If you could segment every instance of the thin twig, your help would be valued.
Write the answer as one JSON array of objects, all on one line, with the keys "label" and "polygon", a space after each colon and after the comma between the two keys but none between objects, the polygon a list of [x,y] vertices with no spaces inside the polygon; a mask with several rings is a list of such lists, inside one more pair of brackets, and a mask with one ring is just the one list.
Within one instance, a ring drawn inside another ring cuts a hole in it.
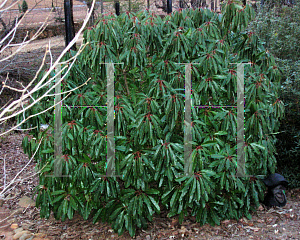
[{"label": "thin twig", "polygon": [[6,154],[3,159],[3,168],[4,182],[4,189],[6,186],[6,176],[7,178],[6,173]]},{"label": "thin twig", "polygon": [[[16,100],[10,104],[7,108],[4,109],[2,113],[0,113],[0,123],[6,120],[16,116],[22,113],[30,108],[42,99],[52,90],[56,87],[56,85],[60,84],[62,80],[66,77],[71,68],[75,62],[76,59],[82,50],[81,50],[73,57],[74,59],[72,63],[70,65],[67,71],[60,79],[56,84],[47,90],[44,94],[33,102],[21,110],[16,112],[17,108],[20,107],[21,103],[36,91],[37,91],[41,88],[47,86],[56,78],[55,76],[51,78],[45,83],[42,86],[41,83],[45,80],[45,76],[49,76],[50,68],[49,71],[44,76],[40,82],[30,91],[30,93],[24,95],[24,92],[20,98],[20,99]],[[15,112],[6,117],[3,117],[5,113],[9,113],[7,112]],[[58,73],[61,73],[63,70],[67,68],[67,66],[63,67]],[[28,88],[26,86],[26,88],[22,90],[24,91]],[[70,93],[73,90],[69,90]],[[37,85],[39,87],[36,89]],[[32,84],[32,80],[30,84]],[[83,45],[86,46],[87,44]],[[0,136],[3,135],[2,133]]]},{"label": "thin twig", "polygon": [[22,171],[19,171],[13,179],[8,185],[9,186],[4,187],[4,188],[0,193],[0,197],[4,195],[5,191],[7,191],[8,188],[15,182],[18,177],[31,162],[34,158],[34,157],[39,149],[40,146],[42,142],[43,138],[43,136],[40,140],[40,141],[36,150],[31,158],[27,163],[21,170]]}]

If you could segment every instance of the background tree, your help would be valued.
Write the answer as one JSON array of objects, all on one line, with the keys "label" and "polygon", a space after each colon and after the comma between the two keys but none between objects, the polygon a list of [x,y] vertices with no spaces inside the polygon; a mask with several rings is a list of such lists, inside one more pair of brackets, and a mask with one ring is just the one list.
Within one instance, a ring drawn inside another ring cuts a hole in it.
[{"label": "background tree", "polygon": [[255,20],[251,24],[251,30],[256,32],[260,38],[264,43],[265,47],[274,55],[282,76],[280,98],[284,102],[286,110],[286,116],[283,120],[278,135],[278,141],[277,145],[278,151],[277,159],[278,163],[278,167],[277,171],[283,174],[289,181],[291,187],[300,187],[300,139],[300,62],[300,1],[293,1],[294,5],[287,4],[287,1],[267,1],[263,6],[258,6]]},{"label": "background tree", "polygon": [[[75,35],[75,29],[73,17],[73,0],[64,0],[64,4],[65,20],[65,29],[66,33],[65,35],[66,43],[66,47],[71,42]],[[73,44],[72,48],[74,51],[76,48],[76,44],[74,42],[74,46]]]}]

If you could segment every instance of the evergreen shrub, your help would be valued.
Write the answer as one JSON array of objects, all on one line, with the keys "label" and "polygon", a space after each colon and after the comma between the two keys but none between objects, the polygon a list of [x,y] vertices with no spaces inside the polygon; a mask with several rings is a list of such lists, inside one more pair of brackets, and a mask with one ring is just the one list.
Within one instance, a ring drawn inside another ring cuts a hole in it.
[{"label": "evergreen shrub", "polygon": [[[53,114],[49,113],[30,119],[27,124],[36,126],[50,120],[50,127],[45,131],[33,130],[23,141],[24,150],[31,156],[37,150],[35,158],[40,171],[36,202],[42,217],[48,218],[52,210],[56,219],[72,218],[76,211],[86,219],[92,215],[95,222],[99,220],[110,222],[114,230],[120,234],[126,229],[133,237],[137,228],[145,228],[155,213],[166,210],[169,217],[178,215],[180,223],[186,215],[194,215],[199,223],[219,224],[222,219],[238,219],[243,216],[250,217],[263,198],[264,186],[259,176],[274,172],[276,164],[273,133],[279,129],[278,119],[283,115],[283,104],[278,98],[279,81],[277,68],[271,54],[265,50],[257,36],[245,29],[254,12],[249,6],[244,7],[238,2],[228,2],[224,7],[222,15],[206,9],[185,9],[162,18],[150,12],[126,13],[120,16],[106,15],[92,28],[83,33],[86,46],[62,84],[62,92],[75,88],[90,79],[87,85],[75,90],[63,103],[62,118],[63,155],[62,174],[70,177],[46,177],[54,172]],[[106,67],[103,63],[124,63],[115,65],[115,145],[116,177],[105,177],[106,169],[106,107],[71,107],[76,106],[106,106]],[[253,177],[236,177],[237,156],[236,152],[237,120],[236,108],[225,106],[237,106],[237,89],[236,66],[237,62],[252,62],[245,66],[245,174]],[[193,176],[184,176],[183,146],[184,142],[184,116],[185,96],[184,87],[185,75],[184,66],[177,63],[192,63],[192,105],[218,105],[226,107],[192,107],[192,144]],[[35,113],[47,108],[53,103],[53,95],[25,114]],[[44,92],[38,92],[35,99]]]}]

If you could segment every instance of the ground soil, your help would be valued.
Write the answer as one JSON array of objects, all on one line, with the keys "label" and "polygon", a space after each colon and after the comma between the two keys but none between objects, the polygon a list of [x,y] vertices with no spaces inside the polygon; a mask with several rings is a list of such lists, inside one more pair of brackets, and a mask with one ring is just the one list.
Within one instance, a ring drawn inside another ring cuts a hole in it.
[{"label": "ground soil", "polygon": [[[176,218],[168,219],[164,213],[154,217],[153,221],[146,230],[139,230],[135,239],[144,239],[148,240],[153,239],[300,239],[300,189],[294,189],[287,192],[288,203],[285,207],[276,209],[272,208],[268,210],[261,206],[253,215],[252,221],[244,218],[238,220],[226,220],[222,222],[220,226],[213,227],[209,225],[200,226],[193,217],[189,217],[184,220],[183,224],[179,225]],[[84,221],[80,216],[75,215],[74,219],[63,222],[56,220],[52,216],[47,220],[39,218],[39,209],[33,206],[27,207],[20,207],[19,203],[19,199],[24,196],[35,198],[33,190],[38,183],[38,176],[34,173],[35,162],[32,161],[18,179],[16,187],[11,190],[7,197],[12,199],[0,202],[0,239],[12,239],[14,233],[11,227],[15,225],[29,231],[36,239],[102,239],[119,239],[123,240],[131,238],[126,231],[123,236],[118,236],[111,228],[109,224],[100,222],[93,224],[91,219]],[[24,134],[14,133],[0,138],[0,192],[4,182],[3,169],[4,157],[6,164],[6,183],[13,179],[17,172],[23,168],[29,159],[23,152],[21,145]]]},{"label": "ground soil", "polygon": [[[31,27],[44,23],[48,17],[48,24],[52,24],[64,18],[63,4],[64,0],[26,0],[28,7],[29,11],[21,22],[21,26],[26,26],[30,25]],[[87,11],[87,6],[83,1],[73,0],[73,13],[74,21],[79,21],[83,20],[85,15]],[[22,4],[22,0],[20,0],[1,15],[2,19],[6,22],[13,21],[16,16],[20,15],[19,10],[18,4]],[[15,2],[17,1],[8,0],[7,7],[11,2]],[[52,1],[54,7],[52,7]]]}]

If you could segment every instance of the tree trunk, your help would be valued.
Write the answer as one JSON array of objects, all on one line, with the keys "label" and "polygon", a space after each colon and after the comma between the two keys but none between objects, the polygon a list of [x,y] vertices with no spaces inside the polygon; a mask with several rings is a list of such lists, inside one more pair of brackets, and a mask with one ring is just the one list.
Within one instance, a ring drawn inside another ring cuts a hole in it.
[{"label": "tree trunk", "polygon": [[115,7],[116,15],[119,16],[120,14],[120,4],[119,0],[116,0],[115,3]]},{"label": "tree trunk", "polygon": [[172,13],[172,0],[167,0],[167,12],[168,14]]},{"label": "tree trunk", "polygon": [[[65,19],[65,23],[66,39],[65,37],[66,42],[66,46],[71,42],[75,35],[75,30],[73,18],[73,0],[64,0],[64,5]],[[72,47],[72,50],[76,50],[76,44],[75,43]]]}]

